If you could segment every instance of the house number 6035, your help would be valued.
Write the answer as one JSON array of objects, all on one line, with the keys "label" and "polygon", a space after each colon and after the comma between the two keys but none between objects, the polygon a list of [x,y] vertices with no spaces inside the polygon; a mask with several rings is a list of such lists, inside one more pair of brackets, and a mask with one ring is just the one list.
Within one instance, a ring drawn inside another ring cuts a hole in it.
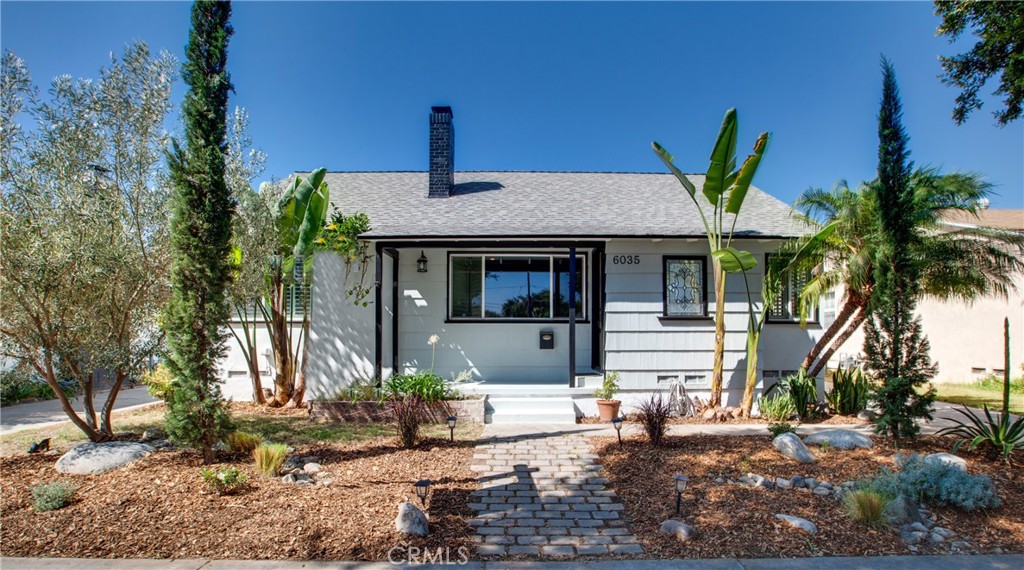
[{"label": "house number 6035", "polygon": [[616,255],[612,257],[612,263],[618,265],[635,265],[640,263],[640,255]]}]

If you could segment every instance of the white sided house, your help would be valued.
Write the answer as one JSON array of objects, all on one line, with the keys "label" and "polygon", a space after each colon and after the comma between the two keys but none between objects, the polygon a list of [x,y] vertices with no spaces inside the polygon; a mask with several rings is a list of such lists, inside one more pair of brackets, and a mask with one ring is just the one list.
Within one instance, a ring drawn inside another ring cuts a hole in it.
[{"label": "white sided house", "polygon": [[[696,208],[672,174],[579,172],[455,171],[452,114],[449,107],[434,107],[429,118],[429,172],[339,172],[326,175],[333,208],[347,214],[365,212],[372,226],[363,236],[373,253],[368,282],[373,287],[366,308],[346,298],[346,266],[338,256],[320,253],[315,257],[307,397],[329,399],[352,382],[388,378],[391,374],[431,369],[448,379],[468,370],[473,382],[459,387],[465,393],[487,394],[494,421],[575,421],[576,416],[596,414],[593,392],[605,372],[618,371],[622,390],[618,396],[627,410],[649,393],[681,382],[689,394],[707,398],[712,374],[715,304],[726,302],[724,405],[738,405],[744,387],[747,299],[742,276],[728,276],[726,299],[715,299],[709,246]],[[787,205],[752,186],[736,226],[736,245],[762,260],[787,239],[805,233]],[[795,371],[821,328],[815,322],[802,329],[793,318],[788,293],[764,329],[758,365],[770,385],[779,374]],[[750,275],[755,302],[760,302],[762,262]],[[435,347],[427,343],[432,334],[440,337]],[[703,176],[691,176],[699,189]]]}]

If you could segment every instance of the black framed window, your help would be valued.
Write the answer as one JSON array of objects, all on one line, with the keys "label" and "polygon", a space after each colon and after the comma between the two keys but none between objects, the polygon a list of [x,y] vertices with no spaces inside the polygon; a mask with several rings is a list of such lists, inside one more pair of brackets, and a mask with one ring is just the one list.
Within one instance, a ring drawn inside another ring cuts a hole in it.
[{"label": "black framed window", "polygon": [[[783,322],[788,323],[800,321],[800,309],[799,300],[800,292],[811,278],[810,269],[802,271],[789,271],[782,280],[781,286],[772,305],[769,309],[767,318],[768,322]],[[808,318],[808,322],[818,322],[819,316],[819,308],[815,307],[814,311]],[[769,253],[765,255],[765,267],[769,267],[777,255]]]},{"label": "black framed window", "polygon": [[586,256],[577,255],[575,292],[569,292],[569,257],[564,255],[510,254],[454,254],[449,255],[449,318],[455,320],[550,320],[568,318],[570,294],[575,297],[576,313],[580,320],[586,320],[586,305],[585,300]]},{"label": "black framed window", "polygon": [[663,313],[665,317],[674,318],[707,317],[707,259],[702,256],[663,256]]}]

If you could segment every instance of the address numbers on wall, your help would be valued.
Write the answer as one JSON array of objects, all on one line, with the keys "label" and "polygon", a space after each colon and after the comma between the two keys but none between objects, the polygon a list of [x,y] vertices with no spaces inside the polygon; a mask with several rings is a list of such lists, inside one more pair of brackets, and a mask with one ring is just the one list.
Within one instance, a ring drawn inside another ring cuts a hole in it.
[{"label": "address numbers on wall", "polygon": [[617,265],[638,265],[640,262],[640,255],[613,255],[612,258],[612,264]]}]

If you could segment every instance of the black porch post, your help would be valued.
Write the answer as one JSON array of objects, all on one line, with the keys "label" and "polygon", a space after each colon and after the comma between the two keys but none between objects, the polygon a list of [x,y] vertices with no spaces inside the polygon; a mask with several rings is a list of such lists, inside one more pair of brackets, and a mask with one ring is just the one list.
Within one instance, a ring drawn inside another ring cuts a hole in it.
[{"label": "black porch post", "polygon": [[383,329],[382,323],[383,313],[382,301],[383,271],[383,244],[379,242],[375,244],[375,256],[374,260],[375,268],[375,365],[375,377],[378,387],[382,382],[382,367],[383,349],[382,345]]},{"label": "black porch post", "polygon": [[569,363],[569,388],[575,388],[576,364],[576,308],[575,299],[577,262],[576,257],[576,247],[570,244],[569,251],[569,272],[568,295],[569,326],[568,337]]},{"label": "black porch post", "polygon": [[392,261],[392,349],[392,374],[398,374],[399,328],[399,305],[400,301],[399,294],[399,251],[396,249],[391,251]]}]

